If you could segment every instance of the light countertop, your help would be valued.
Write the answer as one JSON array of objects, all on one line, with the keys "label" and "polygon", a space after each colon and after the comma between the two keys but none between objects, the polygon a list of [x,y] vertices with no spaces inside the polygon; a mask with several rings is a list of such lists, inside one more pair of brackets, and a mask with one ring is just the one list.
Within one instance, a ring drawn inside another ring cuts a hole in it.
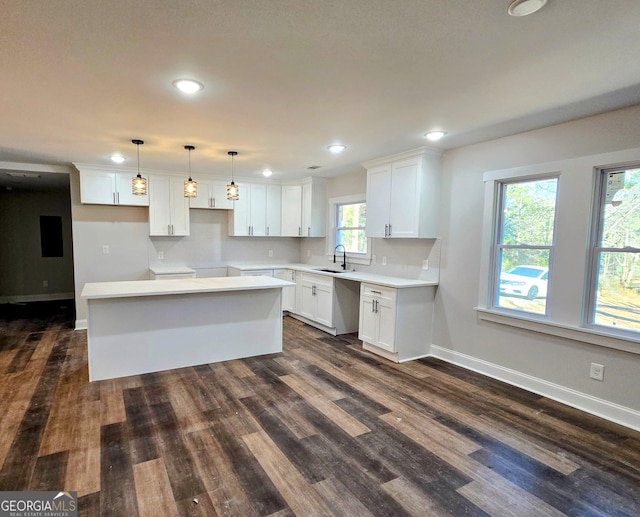
[{"label": "light countertop", "polygon": [[335,278],[355,281],[380,285],[388,287],[399,288],[437,286],[438,282],[416,279],[411,279],[399,277],[374,274],[358,271],[349,271],[342,273],[335,273],[319,271],[316,269],[331,269],[340,270],[340,264],[330,264],[331,267],[308,264],[295,263],[293,264],[281,264],[230,264],[228,267],[236,269],[240,271],[250,271],[266,269],[289,269],[304,272],[322,275],[331,276]]},{"label": "light countertop", "polygon": [[151,272],[157,275],[176,274],[191,274],[197,272],[193,269],[188,267],[180,266],[152,266],[148,268]]},{"label": "light countertop", "polygon": [[81,297],[88,300],[95,299],[133,297],[184,294],[247,290],[281,288],[296,285],[290,282],[270,277],[257,276],[248,276],[244,277],[227,277],[151,280],[86,283],[82,291]]}]

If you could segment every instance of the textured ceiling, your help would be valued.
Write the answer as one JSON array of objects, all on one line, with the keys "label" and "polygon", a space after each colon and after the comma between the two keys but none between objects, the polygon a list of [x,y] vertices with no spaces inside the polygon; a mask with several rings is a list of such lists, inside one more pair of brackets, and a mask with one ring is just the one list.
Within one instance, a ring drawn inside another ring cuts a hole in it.
[{"label": "textured ceiling", "polygon": [[[146,140],[140,150],[141,167],[182,172],[188,163],[184,144],[197,146],[191,157],[194,177],[212,174],[227,175],[230,166],[227,150],[237,150],[236,175],[251,177],[267,166],[274,171],[273,179],[292,179],[310,175],[309,165],[322,166],[312,174],[330,176],[357,170],[362,161],[424,145],[423,133],[433,128],[445,128],[449,134],[436,145],[447,149],[640,103],[640,2],[636,0],[550,0],[543,10],[525,18],[507,16],[508,0],[179,0],[54,0],[1,0],[0,7],[0,161],[61,165],[77,162],[112,165],[108,157],[119,152],[128,158],[122,167],[135,167],[134,137]],[[182,76],[203,82],[205,90],[187,98],[170,84]],[[334,142],[346,143],[348,150],[337,157],[325,149]]]}]

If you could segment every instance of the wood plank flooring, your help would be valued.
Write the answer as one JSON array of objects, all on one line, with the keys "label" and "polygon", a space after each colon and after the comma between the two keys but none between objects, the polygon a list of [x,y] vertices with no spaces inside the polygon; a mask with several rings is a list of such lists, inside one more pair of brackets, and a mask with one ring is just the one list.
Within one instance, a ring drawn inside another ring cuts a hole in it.
[{"label": "wood plank flooring", "polygon": [[397,365],[363,351],[355,335],[332,337],[288,317],[284,322],[284,353],[93,383],[88,383],[86,333],[72,331],[72,303],[56,303],[0,307],[0,490],[77,490],[81,515],[88,516],[361,516],[640,516],[640,434],[530,393],[431,358]]}]

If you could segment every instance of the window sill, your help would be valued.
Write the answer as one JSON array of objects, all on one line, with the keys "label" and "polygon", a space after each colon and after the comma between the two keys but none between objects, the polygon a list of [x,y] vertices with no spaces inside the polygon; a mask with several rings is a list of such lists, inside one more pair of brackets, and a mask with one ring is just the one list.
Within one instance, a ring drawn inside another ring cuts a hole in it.
[{"label": "window sill", "polygon": [[618,336],[596,330],[556,323],[536,318],[512,314],[480,307],[475,307],[480,320],[506,325],[568,339],[636,354],[640,354],[640,343],[636,339]]}]

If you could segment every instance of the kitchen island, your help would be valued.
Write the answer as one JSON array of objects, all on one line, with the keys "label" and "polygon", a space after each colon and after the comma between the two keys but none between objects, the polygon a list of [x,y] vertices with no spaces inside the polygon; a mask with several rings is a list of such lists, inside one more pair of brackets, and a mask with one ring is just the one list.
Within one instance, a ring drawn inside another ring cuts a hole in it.
[{"label": "kitchen island", "polygon": [[90,381],[121,377],[273,353],[282,351],[282,288],[293,284],[284,280],[265,277],[219,277],[185,279],[86,283],[80,296],[88,301],[88,325],[87,329],[89,373]]}]

